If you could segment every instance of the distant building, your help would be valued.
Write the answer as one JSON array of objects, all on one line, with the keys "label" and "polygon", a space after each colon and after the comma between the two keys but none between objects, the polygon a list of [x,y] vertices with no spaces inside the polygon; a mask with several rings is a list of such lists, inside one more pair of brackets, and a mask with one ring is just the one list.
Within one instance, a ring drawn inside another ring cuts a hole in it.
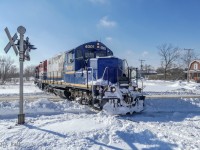
[{"label": "distant building", "polygon": [[157,72],[154,70],[138,70],[139,77],[147,78],[148,80],[149,77],[157,75]]},{"label": "distant building", "polygon": [[189,79],[197,82],[200,82],[200,60],[193,60],[189,65]]}]

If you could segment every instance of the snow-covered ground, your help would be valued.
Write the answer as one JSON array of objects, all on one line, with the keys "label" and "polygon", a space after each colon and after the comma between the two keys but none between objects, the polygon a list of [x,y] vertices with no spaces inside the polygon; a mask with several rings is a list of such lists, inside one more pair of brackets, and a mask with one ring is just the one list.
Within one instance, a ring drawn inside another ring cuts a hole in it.
[{"label": "snow-covered ground", "polygon": [[[193,95],[200,94],[200,84],[198,83],[192,82],[186,83],[188,82],[178,81],[171,81],[153,80],[144,80],[143,82],[144,94],[148,94],[153,95],[157,94],[162,95],[166,95],[170,94],[177,95],[183,95],[181,94],[188,95]],[[142,86],[142,82],[139,82],[139,85]]]},{"label": "snow-covered ground", "polygon": [[[41,98],[36,97],[34,101],[29,101],[26,98],[24,103],[26,118],[26,123],[23,125],[16,125],[19,104],[17,99],[14,101],[8,101],[5,97],[13,95],[18,95],[18,85],[8,85],[0,86],[0,97],[4,98],[0,100],[0,149],[31,149],[92,149],[103,149],[115,149],[119,150],[124,149],[186,149],[200,149],[200,98],[155,98],[157,99],[147,98],[145,102],[146,108],[143,113],[121,116],[110,116],[103,111],[99,112],[96,112],[86,106],[80,105],[76,103],[65,100],[54,102],[44,96],[45,94],[30,83],[26,83],[24,89],[25,95],[32,95],[32,96],[41,94]],[[194,83],[187,84],[186,82],[174,81],[144,81],[144,93],[149,95],[156,94],[164,95],[169,94],[199,94],[200,84]]]}]

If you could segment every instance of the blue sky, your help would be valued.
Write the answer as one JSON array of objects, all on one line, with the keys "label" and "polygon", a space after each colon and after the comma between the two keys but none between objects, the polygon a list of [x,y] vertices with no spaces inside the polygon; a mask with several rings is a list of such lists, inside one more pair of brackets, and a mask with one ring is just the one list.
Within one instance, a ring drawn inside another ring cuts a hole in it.
[{"label": "blue sky", "polygon": [[[56,54],[76,47],[83,43],[98,40],[102,42],[114,52],[115,56],[127,59],[130,65],[138,68],[140,64],[139,59],[145,60],[144,64],[149,64],[155,67],[160,66],[160,58],[158,54],[157,46],[166,43],[170,43],[181,48],[193,48],[197,53],[200,49],[200,0],[1,0],[0,5],[0,55],[5,55],[3,50],[8,41],[4,28],[7,26],[13,36],[16,31],[18,26],[22,25],[28,30],[25,34],[38,49],[31,52],[31,62],[26,62],[26,65],[34,64],[35,65],[41,61],[52,57]],[[7,54],[15,59],[17,63],[18,59],[14,54],[12,48]]]}]

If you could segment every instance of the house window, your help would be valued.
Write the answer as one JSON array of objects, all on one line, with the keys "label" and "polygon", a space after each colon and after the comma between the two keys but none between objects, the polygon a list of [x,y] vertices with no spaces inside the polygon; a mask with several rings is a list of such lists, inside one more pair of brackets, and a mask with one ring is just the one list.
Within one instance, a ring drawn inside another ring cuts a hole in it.
[{"label": "house window", "polygon": [[194,66],[194,70],[198,70],[198,63],[195,63]]}]

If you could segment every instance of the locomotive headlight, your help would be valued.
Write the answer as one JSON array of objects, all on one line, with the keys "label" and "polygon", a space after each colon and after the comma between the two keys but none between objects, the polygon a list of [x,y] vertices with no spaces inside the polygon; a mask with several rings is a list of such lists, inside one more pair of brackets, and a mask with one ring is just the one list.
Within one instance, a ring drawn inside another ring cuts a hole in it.
[{"label": "locomotive headlight", "polygon": [[116,88],[115,87],[111,87],[111,92],[113,92],[113,94],[116,90]]}]

